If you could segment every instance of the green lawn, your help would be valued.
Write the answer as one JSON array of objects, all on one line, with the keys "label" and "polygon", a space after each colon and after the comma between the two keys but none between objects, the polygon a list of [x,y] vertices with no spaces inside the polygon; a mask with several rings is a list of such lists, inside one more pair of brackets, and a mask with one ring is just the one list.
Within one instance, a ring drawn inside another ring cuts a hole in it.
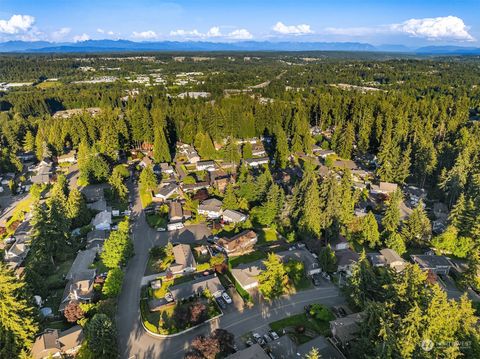
[{"label": "green lawn", "polygon": [[274,242],[278,240],[279,238],[277,233],[275,229],[269,228],[262,228],[264,229],[257,230],[258,238],[258,244],[262,244],[270,242]]},{"label": "green lawn", "polygon": [[166,228],[167,226],[167,218],[157,213],[153,213],[151,214],[147,214],[146,216],[146,220],[148,224],[151,228]]},{"label": "green lawn", "polygon": [[265,253],[261,251],[254,251],[247,254],[240,256],[229,258],[229,263],[232,268],[236,267],[240,264],[249,263],[258,260],[263,259],[267,257],[266,253]]},{"label": "green lawn", "polygon": [[150,192],[146,192],[142,190],[140,190],[140,197],[143,209],[144,208],[145,208],[152,203],[152,196]]},{"label": "green lawn", "polygon": [[273,322],[269,324],[270,328],[279,334],[284,332],[282,331],[287,328],[291,329],[291,334],[299,344],[304,343],[313,338],[305,333],[297,333],[294,329],[298,327],[303,327],[310,331],[314,332],[318,335],[323,335],[325,336],[330,334],[329,320],[333,320],[334,318],[333,314],[330,313],[331,317],[327,320],[320,320],[313,318],[307,318],[305,313],[299,314],[287,317],[278,321]]}]

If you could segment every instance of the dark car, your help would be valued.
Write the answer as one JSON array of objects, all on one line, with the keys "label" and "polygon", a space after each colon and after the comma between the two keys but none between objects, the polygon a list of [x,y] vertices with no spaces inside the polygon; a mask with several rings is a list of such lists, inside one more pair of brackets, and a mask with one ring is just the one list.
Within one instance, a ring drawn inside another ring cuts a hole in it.
[{"label": "dark car", "polygon": [[316,286],[321,286],[321,275],[319,274],[313,274],[312,277],[312,281],[315,287]]},{"label": "dark car", "polygon": [[227,304],[223,298],[219,297],[217,298],[216,299],[216,300],[218,304],[222,309],[226,309],[227,308]]}]

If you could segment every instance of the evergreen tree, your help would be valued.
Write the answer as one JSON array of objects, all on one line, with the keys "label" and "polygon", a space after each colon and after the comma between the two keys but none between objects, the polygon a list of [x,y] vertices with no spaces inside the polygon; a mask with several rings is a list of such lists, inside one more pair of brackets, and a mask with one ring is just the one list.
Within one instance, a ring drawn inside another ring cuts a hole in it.
[{"label": "evergreen tree", "polygon": [[154,137],[153,156],[155,163],[166,162],[171,162],[171,157],[169,148],[164,131],[164,129],[160,127],[156,127],[154,132],[155,136]]},{"label": "evergreen tree", "polygon": [[114,359],[118,357],[117,334],[114,322],[105,314],[98,313],[88,322],[85,328],[85,338],[86,338],[88,347],[95,358],[110,359]]},{"label": "evergreen tree", "polygon": [[380,234],[378,228],[378,224],[374,215],[370,210],[367,215],[361,219],[361,228],[362,242],[367,242],[370,248],[374,248],[380,244]]},{"label": "evergreen tree", "polygon": [[427,244],[430,240],[431,236],[431,225],[426,213],[423,207],[423,203],[420,201],[407,220],[403,224],[401,233],[404,239],[409,243],[414,243],[418,245],[423,245]]},{"label": "evergreen tree", "polygon": [[405,242],[401,234],[396,232],[388,232],[387,237],[385,241],[385,245],[389,248],[392,249],[400,255],[403,255],[406,251],[406,247]]},{"label": "evergreen tree", "polygon": [[91,217],[90,212],[86,204],[85,200],[80,191],[76,187],[70,191],[66,206],[66,213],[67,217],[71,220],[73,228],[77,228],[86,225],[90,222]]},{"label": "evergreen tree", "polygon": [[337,264],[336,266],[337,260],[335,254],[330,245],[328,244],[326,247],[322,247],[319,254],[319,261],[321,269],[325,272],[330,273],[334,273],[337,269]]},{"label": "evergreen tree", "polygon": [[117,196],[117,197],[123,201],[126,200],[127,195],[128,193],[128,189],[124,182],[125,182],[125,179],[123,171],[124,167],[122,166],[118,166],[116,167],[115,167],[109,179],[109,183],[112,187],[113,190]]},{"label": "evergreen tree", "polygon": [[275,156],[274,156],[276,164],[282,169],[285,169],[288,161],[289,151],[288,142],[287,137],[284,130],[279,125],[275,132]]},{"label": "evergreen tree", "polygon": [[267,299],[273,299],[281,295],[285,292],[286,286],[288,282],[288,277],[283,264],[278,256],[273,253],[270,253],[265,261],[263,261],[265,266],[265,270],[260,273],[258,277],[259,289],[263,296]]},{"label": "evergreen tree", "polygon": [[23,296],[25,284],[22,279],[18,279],[0,262],[0,357],[5,358],[12,358],[19,357],[21,351],[27,349],[32,342],[34,337],[38,330],[37,324],[35,320],[33,308],[29,306],[27,302]]},{"label": "evergreen tree", "polygon": [[293,190],[293,209],[294,207],[293,215],[297,220],[297,226],[302,234],[318,238],[320,235],[320,223],[321,211],[319,191],[317,180],[312,168],[307,167],[304,172],[302,180]]},{"label": "evergreen tree", "polygon": [[35,151],[35,138],[30,130],[28,130],[25,135],[24,141],[23,144],[23,149],[28,152],[33,151]]},{"label": "evergreen tree", "polygon": [[157,186],[157,179],[155,175],[151,166],[146,166],[142,171],[140,175],[139,182],[139,184],[142,190],[147,191],[153,191]]},{"label": "evergreen tree", "polygon": [[385,231],[391,233],[396,232],[399,226],[400,222],[400,209],[399,207],[402,200],[402,195],[399,189],[393,193],[393,194],[389,199],[387,203],[387,207],[384,216],[382,220],[382,224]]},{"label": "evergreen tree", "polygon": [[243,144],[242,149],[242,158],[244,159],[248,159],[253,157],[252,151],[252,144],[249,142],[247,142]]},{"label": "evergreen tree", "polygon": [[236,196],[233,184],[229,183],[226,188],[225,195],[222,202],[222,208],[225,209],[229,209],[234,210],[238,209],[238,200]]}]

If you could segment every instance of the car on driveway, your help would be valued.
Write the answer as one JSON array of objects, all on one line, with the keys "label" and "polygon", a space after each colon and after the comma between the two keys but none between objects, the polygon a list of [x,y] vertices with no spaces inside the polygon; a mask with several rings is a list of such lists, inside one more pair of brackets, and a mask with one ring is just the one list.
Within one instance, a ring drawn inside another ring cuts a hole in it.
[{"label": "car on driveway", "polygon": [[279,337],[277,333],[275,331],[271,330],[270,332],[269,330],[269,334],[272,339],[275,340],[279,339]]},{"label": "car on driveway", "polygon": [[254,339],[258,344],[262,346],[266,344],[264,339],[257,333],[253,332],[255,333],[252,333]]},{"label": "car on driveway", "polygon": [[321,286],[321,275],[317,273],[318,274],[313,274],[312,277],[312,281],[315,287],[316,286]]},{"label": "car on driveway", "polygon": [[222,293],[222,298],[224,299],[227,304],[231,304],[232,302],[232,300],[230,296],[225,292]]},{"label": "car on driveway", "polygon": [[217,297],[216,300],[218,304],[222,309],[226,309],[227,307],[227,305],[225,301],[222,297]]}]

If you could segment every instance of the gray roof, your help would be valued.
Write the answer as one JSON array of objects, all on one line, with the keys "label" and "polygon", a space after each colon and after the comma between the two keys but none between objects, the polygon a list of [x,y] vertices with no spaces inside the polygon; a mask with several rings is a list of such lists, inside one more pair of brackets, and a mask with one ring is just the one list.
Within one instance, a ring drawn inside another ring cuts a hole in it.
[{"label": "gray roof", "polygon": [[335,252],[335,253],[337,260],[337,265],[340,266],[344,266],[352,264],[358,262],[359,258],[359,254],[355,252],[350,249],[345,249],[343,250],[339,250]]},{"label": "gray roof", "polygon": [[222,292],[225,290],[223,286],[216,275],[212,274],[214,275],[204,276],[196,279],[192,281],[183,283],[169,287],[169,291],[172,295],[176,301],[188,298],[194,295],[201,294],[206,288],[213,294],[217,292]]},{"label": "gray roof", "polygon": [[87,234],[87,242],[89,242],[97,240],[103,240],[107,239],[109,235],[109,231],[103,230],[97,230],[95,229],[93,230]]},{"label": "gray roof", "polygon": [[255,343],[255,344],[251,346],[230,355],[225,359],[270,359],[270,358],[265,352],[259,344]]},{"label": "gray roof", "polygon": [[344,345],[354,338],[356,332],[360,329],[359,324],[363,318],[363,312],[347,315],[347,316],[330,321],[330,327],[334,336]]},{"label": "gray roof", "polygon": [[246,219],[247,216],[244,214],[238,211],[228,209],[223,211],[223,216],[233,220],[235,222],[240,222]]},{"label": "gray roof", "polygon": [[381,250],[380,251],[380,252],[385,259],[386,263],[389,264],[397,262],[405,262],[401,256],[395,251],[392,249],[386,248]]},{"label": "gray roof", "polygon": [[173,253],[175,261],[170,267],[171,271],[177,273],[175,272],[180,272],[186,268],[192,268],[196,267],[196,263],[190,246],[185,244],[179,244],[173,247]]},{"label": "gray roof", "polygon": [[198,206],[198,210],[209,211],[213,212],[217,212],[221,211],[222,201],[219,200],[215,198],[211,198],[204,201]]},{"label": "gray roof", "polygon": [[411,258],[417,263],[418,263],[421,268],[428,269],[432,269],[440,267],[451,267],[452,265],[448,258],[444,256],[430,255],[412,255]]},{"label": "gray roof", "polygon": [[178,186],[176,183],[170,183],[165,186],[161,188],[160,189],[157,194],[158,195],[162,197],[167,198],[170,196],[177,190]]},{"label": "gray roof", "polygon": [[89,250],[80,251],[77,255],[68,273],[67,274],[66,279],[69,280],[79,273],[81,273],[89,269],[90,265],[94,262],[97,252],[97,249],[87,249]]}]

